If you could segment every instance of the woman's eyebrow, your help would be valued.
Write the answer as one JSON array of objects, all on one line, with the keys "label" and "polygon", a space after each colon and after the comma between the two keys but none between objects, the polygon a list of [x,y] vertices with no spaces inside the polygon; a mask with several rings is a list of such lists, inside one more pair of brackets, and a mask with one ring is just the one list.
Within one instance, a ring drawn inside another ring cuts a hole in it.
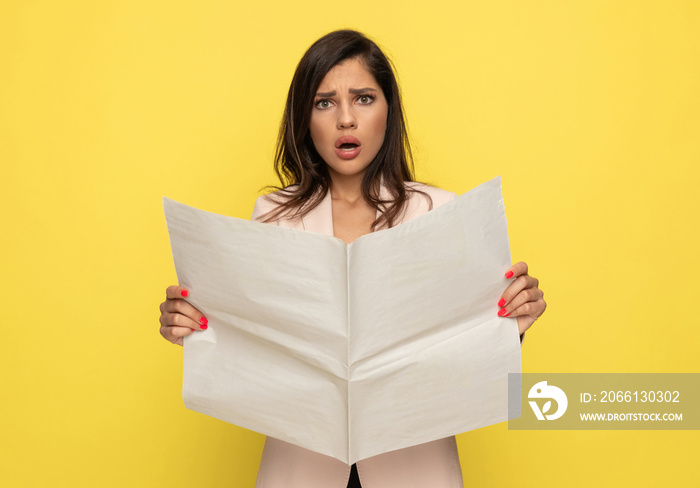
[{"label": "woman's eyebrow", "polygon": [[355,89],[351,88],[349,89],[349,93],[354,94],[360,94],[365,93],[371,91],[377,91],[375,88],[367,87],[363,88]]},{"label": "woman's eyebrow", "polygon": [[[361,94],[372,91],[378,91],[374,88],[367,87],[363,88],[357,88],[359,89],[352,88],[348,89],[350,94]],[[336,90],[328,92],[320,92],[316,93],[315,97],[331,97],[336,95]]]}]

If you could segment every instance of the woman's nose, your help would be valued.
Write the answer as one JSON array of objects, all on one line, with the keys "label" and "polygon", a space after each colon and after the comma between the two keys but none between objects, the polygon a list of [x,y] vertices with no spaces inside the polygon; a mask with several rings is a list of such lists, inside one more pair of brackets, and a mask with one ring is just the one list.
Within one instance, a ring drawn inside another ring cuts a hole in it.
[{"label": "woman's nose", "polygon": [[352,108],[346,106],[340,108],[337,125],[339,129],[355,128],[357,124]]}]

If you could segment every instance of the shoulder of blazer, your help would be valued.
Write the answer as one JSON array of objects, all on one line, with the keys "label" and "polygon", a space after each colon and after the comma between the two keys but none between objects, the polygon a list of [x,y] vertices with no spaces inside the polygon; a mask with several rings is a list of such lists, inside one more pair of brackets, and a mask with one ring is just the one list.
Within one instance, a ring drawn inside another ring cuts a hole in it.
[{"label": "shoulder of blazer", "polygon": [[[284,199],[284,190],[280,190],[258,197],[256,200],[253,212],[251,216],[250,220],[255,221],[261,221],[261,218],[266,214],[276,209]],[[296,219],[286,218],[283,216],[273,221],[268,222],[269,224],[294,228],[295,227],[301,226],[301,219]]]},{"label": "shoulder of blazer", "polygon": [[[291,217],[285,214],[268,223],[282,227],[299,230],[308,230],[333,236],[332,215],[332,206],[329,191],[321,201],[321,202],[302,217]],[[276,209],[285,198],[284,190],[280,190],[257,198],[251,220],[260,222],[262,217],[267,213]]]},{"label": "shoulder of blazer", "polygon": [[259,221],[260,217],[274,209],[276,205],[270,197],[271,194],[261,196],[256,199],[253,211],[250,220],[255,221]]},{"label": "shoulder of blazer", "polygon": [[[455,193],[421,183],[415,182],[404,183],[409,190],[406,206],[400,217],[400,222],[403,223],[442,205],[457,197]],[[302,219],[291,219],[283,217],[270,223],[275,225],[306,230],[315,230],[321,232],[328,233],[325,227],[332,226],[330,194],[327,194],[320,204]],[[278,191],[257,198],[251,219],[258,222],[262,216],[276,208],[279,204],[279,199],[283,198]],[[390,196],[382,186],[381,198],[387,198]]]},{"label": "shoulder of blazer", "polygon": [[406,222],[427,212],[440,206],[457,197],[457,194],[443,189],[416,182],[407,182],[406,187],[414,191],[409,192],[407,204],[402,216],[401,223]]},{"label": "shoulder of blazer", "polygon": [[457,194],[440,188],[417,182],[405,182],[406,187],[426,193],[430,196],[433,201],[433,207],[436,208],[445,203],[457,197]]}]

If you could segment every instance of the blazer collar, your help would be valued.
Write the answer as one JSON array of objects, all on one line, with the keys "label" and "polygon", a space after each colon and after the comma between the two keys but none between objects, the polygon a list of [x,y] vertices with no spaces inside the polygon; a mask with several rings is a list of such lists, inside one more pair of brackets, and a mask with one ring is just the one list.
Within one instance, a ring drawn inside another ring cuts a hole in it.
[{"label": "blazer collar", "polygon": [[302,217],[302,226],[304,230],[315,232],[332,236],[334,235],[332,215],[332,203],[330,191],[327,192],[322,201],[314,208]]},{"label": "blazer collar", "polygon": [[[334,236],[333,220],[332,215],[332,201],[330,189],[319,204],[302,218],[302,226],[304,230],[310,231],[327,235]],[[387,201],[391,196],[385,185],[380,184],[380,198]],[[375,218],[379,218],[381,214],[378,209]]]}]

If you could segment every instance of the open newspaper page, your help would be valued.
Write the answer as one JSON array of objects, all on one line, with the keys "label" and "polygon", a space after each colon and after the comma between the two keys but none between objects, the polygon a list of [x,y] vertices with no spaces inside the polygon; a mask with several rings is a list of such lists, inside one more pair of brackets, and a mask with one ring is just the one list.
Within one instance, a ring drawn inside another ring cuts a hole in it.
[{"label": "open newspaper page", "polygon": [[507,232],[499,179],[494,179],[433,211],[394,228],[363,236],[349,246],[337,238],[207,213],[166,199],[165,208],[179,282],[191,290],[189,301],[209,318],[209,328],[186,338],[183,396],[188,408],[350,463],[369,457],[507,420],[507,373],[520,372],[520,353],[516,321],[496,316],[498,299],[508,283],[502,275],[510,265]]},{"label": "open newspaper page", "polygon": [[164,204],[179,283],[190,290],[189,301],[209,319],[208,330],[189,335],[184,342],[183,397],[187,408],[343,460],[347,460],[347,333],[346,244],[337,239],[204,212],[166,199]]},{"label": "open newspaper page", "polygon": [[389,230],[365,236],[351,245],[350,253],[350,462],[392,450],[438,439],[507,420],[507,374],[520,371],[520,344],[515,320],[498,317],[496,302],[508,284],[503,274],[511,264],[506,224],[499,179],[494,179],[425,215]]}]

